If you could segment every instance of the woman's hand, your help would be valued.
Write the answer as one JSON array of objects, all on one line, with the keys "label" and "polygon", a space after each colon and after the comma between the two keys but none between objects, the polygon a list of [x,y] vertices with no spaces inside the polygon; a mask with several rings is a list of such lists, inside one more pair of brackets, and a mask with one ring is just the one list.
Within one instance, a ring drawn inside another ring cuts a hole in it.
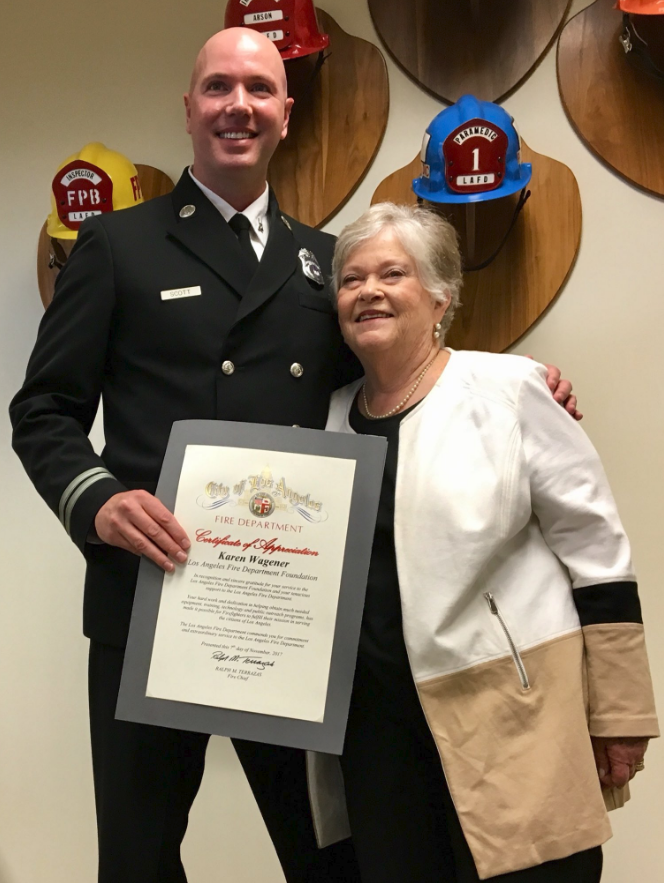
[{"label": "woman's hand", "polygon": [[624,787],[642,767],[643,760],[648,744],[649,738],[591,737],[594,755],[600,781],[604,787]]}]

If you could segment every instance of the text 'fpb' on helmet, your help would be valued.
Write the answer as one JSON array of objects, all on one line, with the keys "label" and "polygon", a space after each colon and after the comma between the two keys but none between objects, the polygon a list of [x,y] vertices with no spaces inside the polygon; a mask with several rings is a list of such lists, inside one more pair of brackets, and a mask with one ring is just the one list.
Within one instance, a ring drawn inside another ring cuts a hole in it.
[{"label": "text 'fpb' on helmet", "polygon": [[247,27],[262,33],[272,41],[280,52],[284,61],[298,58],[321,52],[329,46],[329,36],[321,32],[318,22],[313,0],[229,0],[225,15],[225,27]]}]

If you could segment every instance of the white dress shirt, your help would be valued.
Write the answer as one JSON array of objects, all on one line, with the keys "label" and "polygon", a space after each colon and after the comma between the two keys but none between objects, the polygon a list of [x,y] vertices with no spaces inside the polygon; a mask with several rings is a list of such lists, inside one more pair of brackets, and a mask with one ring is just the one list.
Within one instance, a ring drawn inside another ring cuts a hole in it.
[{"label": "white dress shirt", "polygon": [[[269,218],[268,214],[269,196],[269,187],[266,183],[265,189],[260,197],[251,204],[242,212],[251,223],[250,240],[260,262],[269,236]],[[234,215],[239,213],[228,202],[197,180],[190,167],[189,172],[192,179],[200,189],[218,210],[228,223]]]}]

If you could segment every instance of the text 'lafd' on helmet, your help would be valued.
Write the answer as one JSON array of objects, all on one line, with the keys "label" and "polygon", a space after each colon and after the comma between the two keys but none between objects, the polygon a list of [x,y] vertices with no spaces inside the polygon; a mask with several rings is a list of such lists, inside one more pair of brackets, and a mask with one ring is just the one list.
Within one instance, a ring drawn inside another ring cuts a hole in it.
[{"label": "text 'lafd' on helmet", "polygon": [[423,167],[422,176],[413,180],[413,190],[420,199],[435,203],[465,203],[485,201],[507,196],[524,189],[530,181],[532,170],[530,163],[520,163],[520,140],[512,118],[504,109],[494,103],[481,101],[470,95],[464,95],[453,105],[445,109],[437,115],[427,129],[423,141],[421,157]]},{"label": "text 'lafd' on helmet", "polygon": [[225,27],[247,27],[262,33],[274,43],[285,61],[321,52],[329,46],[329,36],[320,31],[313,0],[229,0],[225,16]]},{"label": "text 'lafd' on helmet", "polygon": [[664,14],[664,0],[618,0],[617,6],[622,12],[640,15],[651,15]]},{"label": "text 'lafd' on helmet", "polygon": [[86,145],[80,152],[69,157],[61,164],[52,182],[51,193],[51,212],[47,220],[47,232],[50,237],[61,239],[76,239],[81,224],[86,218],[129,207],[144,202],[136,168],[124,155],[108,149],[101,143],[93,142]]}]

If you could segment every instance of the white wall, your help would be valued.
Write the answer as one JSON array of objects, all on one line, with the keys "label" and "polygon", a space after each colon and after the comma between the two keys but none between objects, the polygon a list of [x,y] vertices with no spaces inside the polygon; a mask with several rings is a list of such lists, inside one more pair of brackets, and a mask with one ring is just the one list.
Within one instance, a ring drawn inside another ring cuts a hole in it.
[{"label": "white wall", "polygon": [[[176,178],[190,157],[180,101],[198,45],[223,24],[223,2],[204,0],[185,4],[167,0],[119,1],[109,4],[64,0],[56,7],[41,0],[27,0],[22,4],[5,4],[0,25],[3,41],[0,65],[0,534],[5,540],[0,637],[0,883],[89,883],[95,876],[95,835],[86,705],[86,642],[80,634],[83,563],[57,522],[36,495],[10,448],[6,404],[19,386],[42,310],[36,283],[35,256],[37,234],[47,212],[50,180],[60,160],[89,140],[101,140],[140,162],[155,165]],[[584,213],[581,255],[565,290],[543,320],[514,349],[560,365],[573,379],[586,415],[584,426],[601,452],[634,547],[660,707],[664,711],[664,648],[656,639],[664,608],[660,589],[664,415],[661,376],[661,330],[664,326],[664,255],[661,245],[664,203],[637,191],[610,173],[586,151],[564,117],[556,87],[554,52],[550,53],[531,78],[506,102],[529,146],[568,164],[579,179]],[[232,880],[236,883],[280,883],[282,877],[253,801],[227,741],[214,739],[208,757],[208,769],[184,845],[190,883]],[[623,883],[629,877],[647,883],[661,881],[662,751],[655,742],[627,808],[612,816],[616,836],[606,849],[605,883]],[[365,182],[328,228],[335,233],[367,206],[379,181],[415,156],[424,128],[442,105],[413,85],[390,60],[391,116],[383,147]],[[319,0],[345,30],[378,43],[365,3],[357,0]],[[575,11],[588,4],[575,0]]]}]

